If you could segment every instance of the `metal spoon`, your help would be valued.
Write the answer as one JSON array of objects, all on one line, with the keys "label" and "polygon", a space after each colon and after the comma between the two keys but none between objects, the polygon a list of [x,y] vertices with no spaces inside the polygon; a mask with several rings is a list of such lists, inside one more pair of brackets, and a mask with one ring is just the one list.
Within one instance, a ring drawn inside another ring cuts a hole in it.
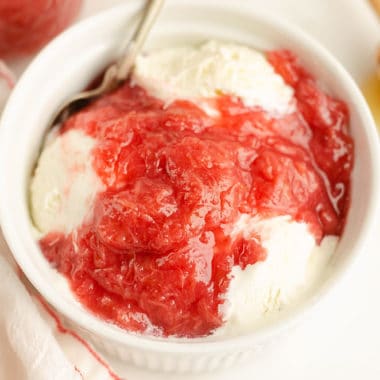
[{"label": "metal spoon", "polygon": [[146,7],[144,8],[142,17],[127,47],[126,52],[118,61],[107,68],[103,76],[102,81],[98,87],[90,90],[83,91],[70,97],[60,108],[54,116],[52,126],[56,125],[63,122],[73,113],[84,106],[90,101],[109,91],[113,90],[120,84],[127,79],[133,67],[136,58],[141,50],[146,39],[163,5],[164,0],[148,0]]}]

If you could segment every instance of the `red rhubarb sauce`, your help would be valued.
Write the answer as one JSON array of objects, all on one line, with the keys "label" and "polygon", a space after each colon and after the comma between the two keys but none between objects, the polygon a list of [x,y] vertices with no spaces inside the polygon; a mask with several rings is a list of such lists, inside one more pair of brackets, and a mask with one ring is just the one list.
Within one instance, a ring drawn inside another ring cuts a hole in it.
[{"label": "red rhubarb sauce", "polygon": [[83,0],[0,0],[0,57],[5,58],[31,54],[39,49],[55,36],[63,30],[72,22],[79,12]]},{"label": "red rhubarb sauce", "polygon": [[74,129],[83,131],[97,140],[91,159],[95,170],[107,189],[97,195],[92,217],[68,236],[58,231],[47,234],[40,242],[44,254],[53,265],[67,277],[75,294],[83,305],[100,317],[130,331],[139,332],[153,331],[164,336],[195,337],[207,335],[224,323],[220,309],[230,281],[230,271],[235,264],[243,268],[267,258],[259,236],[252,235],[249,239],[231,233],[241,213],[264,218],[290,214],[293,220],[306,223],[318,242],[326,235],[341,235],[349,203],[350,175],[353,163],[353,143],[348,131],[349,116],[346,104],[322,91],[315,80],[298,62],[295,56],[286,50],[266,53],[268,59],[275,69],[294,90],[294,102],[292,111],[283,116],[272,115],[262,109],[245,107],[239,99],[220,95],[213,104],[220,111],[220,116],[209,116],[192,102],[178,100],[165,107],[162,101],[148,95],[145,90],[129,83],[89,105],[66,121],[61,133]]}]

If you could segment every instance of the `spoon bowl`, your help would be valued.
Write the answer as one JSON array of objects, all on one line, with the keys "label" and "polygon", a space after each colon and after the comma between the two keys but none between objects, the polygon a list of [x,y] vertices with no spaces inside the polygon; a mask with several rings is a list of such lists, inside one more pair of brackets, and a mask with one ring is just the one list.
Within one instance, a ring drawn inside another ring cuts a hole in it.
[{"label": "spoon bowl", "polygon": [[73,95],[65,101],[53,119],[52,126],[62,123],[72,114],[80,109],[101,95],[113,90],[124,82],[128,77],[133,67],[135,59],[143,47],[144,43],[162,8],[165,0],[148,0],[136,30],[127,46],[126,52],[114,63],[109,66],[105,71],[99,84],[94,88],[82,91],[77,94]]}]

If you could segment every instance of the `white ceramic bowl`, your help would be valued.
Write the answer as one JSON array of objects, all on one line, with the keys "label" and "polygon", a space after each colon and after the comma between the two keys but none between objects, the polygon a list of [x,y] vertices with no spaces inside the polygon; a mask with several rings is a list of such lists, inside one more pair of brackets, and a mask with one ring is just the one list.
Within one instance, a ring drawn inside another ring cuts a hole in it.
[{"label": "white ceramic bowl", "polygon": [[274,18],[257,14],[248,5],[235,7],[232,1],[207,2],[200,0],[174,0],[168,2],[147,44],[146,49],[201,41],[211,38],[235,41],[260,48],[290,48],[301,58],[306,67],[325,83],[332,93],[345,100],[350,109],[352,134],[355,141],[355,165],[352,181],[352,203],[345,230],[324,283],[306,302],[293,308],[279,320],[247,335],[204,342],[174,342],[133,335],[101,321],[84,310],[69,291],[66,283],[48,264],[42,255],[33,235],[28,210],[28,182],[48,122],[53,112],[69,94],[79,91],[109,62],[118,55],[121,40],[125,39],[125,25],[133,25],[142,2],[132,1],[80,23],[55,40],[34,60],[18,83],[4,111],[0,129],[0,218],[6,239],[18,263],[30,281],[47,300],[82,331],[85,336],[108,351],[123,359],[151,369],[186,371],[200,371],[228,366],[249,355],[271,338],[301,319],[326,297],[347,271],[354,258],[361,253],[373,226],[380,193],[379,184],[380,169],[376,130],[367,107],[359,91],[350,77],[337,61],[314,41],[295,28]]}]

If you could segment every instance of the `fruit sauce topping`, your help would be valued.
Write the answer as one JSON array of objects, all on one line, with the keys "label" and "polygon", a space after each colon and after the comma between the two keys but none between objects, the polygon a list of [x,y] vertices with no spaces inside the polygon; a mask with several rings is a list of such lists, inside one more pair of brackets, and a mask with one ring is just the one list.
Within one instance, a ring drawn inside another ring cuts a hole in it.
[{"label": "fruit sauce topping", "polygon": [[50,232],[39,241],[43,251],[49,261],[67,277],[78,299],[91,311],[102,318],[130,331],[155,333],[163,336],[196,337],[207,335],[224,323],[220,308],[229,285],[231,268],[237,264],[243,269],[248,265],[265,260],[267,253],[257,234],[232,233],[241,214],[262,218],[289,215],[296,221],[306,223],[318,243],[326,235],[341,235],[349,203],[350,175],[353,163],[353,143],[348,131],[348,112],[345,104],[321,90],[316,81],[298,62],[295,56],[287,51],[267,52],[267,58],[286,83],[294,89],[294,108],[285,115],[272,115],[262,109],[246,107],[238,98],[222,95],[210,101],[219,114],[210,116],[194,103],[178,100],[167,106],[161,101],[148,95],[143,88],[126,83],[122,87],[94,102],[67,120],[61,133],[74,129],[83,131],[97,141],[91,157],[94,169],[105,185],[105,190],[97,195],[93,208],[82,225],[67,235],[59,231]]}]

